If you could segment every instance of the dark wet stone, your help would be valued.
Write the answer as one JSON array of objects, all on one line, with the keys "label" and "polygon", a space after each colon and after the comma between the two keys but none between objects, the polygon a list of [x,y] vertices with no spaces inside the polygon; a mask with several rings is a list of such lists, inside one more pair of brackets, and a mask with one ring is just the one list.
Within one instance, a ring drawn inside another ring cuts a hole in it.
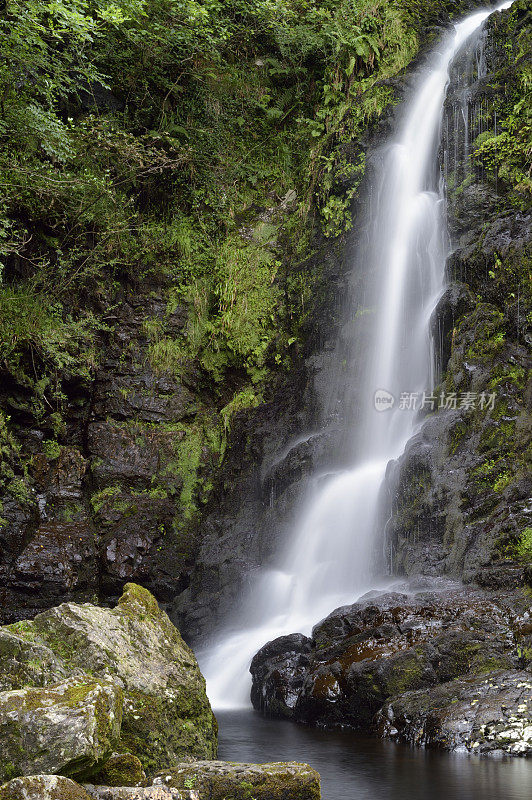
[{"label": "dark wet stone", "polygon": [[[257,654],[252,665],[254,706],[262,711],[320,726],[346,726],[367,731],[374,731],[374,717],[387,698],[413,690],[434,686],[470,674],[479,674],[495,669],[516,667],[519,663],[518,634],[514,626],[514,615],[481,593],[464,590],[457,586],[434,592],[421,585],[414,594],[401,592],[373,592],[355,604],[337,609],[313,629],[310,653],[305,637],[283,637],[270,643]],[[298,691],[297,700],[290,693],[290,704],[282,702],[287,691]]]},{"label": "dark wet stone", "polygon": [[477,677],[455,680],[434,688],[407,693],[386,703],[378,716],[377,723],[382,736],[414,745],[447,750],[465,751],[478,755],[495,754],[526,756],[532,755],[532,676],[531,672],[505,671],[496,671]]},{"label": "dark wet stone", "polygon": [[253,658],[250,668],[252,679],[251,700],[254,708],[268,715],[289,718],[293,716],[296,705],[310,661],[311,639],[301,634],[294,634],[278,638],[266,644]]}]

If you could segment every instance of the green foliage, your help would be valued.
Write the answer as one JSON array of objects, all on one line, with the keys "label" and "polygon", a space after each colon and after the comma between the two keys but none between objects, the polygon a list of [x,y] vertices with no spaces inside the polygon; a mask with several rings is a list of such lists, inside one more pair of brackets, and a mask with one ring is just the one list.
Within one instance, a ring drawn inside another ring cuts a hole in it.
[{"label": "green foliage", "polygon": [[113,501],[121,492],[121,488],[118,486],[112,486],[104,488],[104,489],[93,494],[91,498],[91,504],[95,513],[97,513],[106,505],[111,501]]},{"label": "green foliage", "polygon": [[[125,288],[163,287],[168,299],[166,311],[144,323],[149,363],[156,373],[170,373],[185,381],[189,373],[210,386],[212,408],[195,408],[176,434],[175,452],[162,466],[179,479],[180,504],[189,521],[207,492],[203,467],[222,455],[234,412],[260,403],[272,368],[289,368],[292,352],[321,280],[319,267],[307,263],[314,224],[320,224],[325,235],[333,238],[347,230],[366,164],[361,135],[395,98],[387,82],[408,64],[417,51],[419,26],[446,6],[446,0],[385,2],[381,0],[70,0],[8,0],[0,11],[0,307],[0,373],[18,388],[16,413],[45,431],[44,454],[56,459],[66,427],[70,386],[88,388],[98,364],[100,348]],[[17,493],[23,469],[6,417],[0,423],[1,476]],[[118,487],[109,487],[92,497],[95,514],[106,504],[124,503]],[[187,313],[183,328],[176,328],[172,316],[178,307]],[[162,474],[157,476],[152,490],[172,492]]]},{"label": "green foliage", "polygon": [[212,339],[217,349],[225,347],[247,367],[252,378],[260,377],[260,369],[264,364],[267,350],[275,331],[275,313],[280,297],[279,289],[274,282],[279,265],[265,249],[252,243],[246,245],[236,240],[227,240],[220,252],[217,264],[215,291],[217,302],[217,314],[214,321],[215,329],[220,334]]},{"label": "green foliage", "polygon": [[518,557],[524,560],[528,561],[532,561],[532,528],[529,527],[524,529],[517,545],[516,550]]},{"label": "green foliage", "polygon": [[234,396],[230,402],[222,409],[221,413],[224,429],[226,433],[230,430],[232,417],[238,412],[244,409],[258,406],[262,401],[262,397],[257,393],[253,387],[248,387]]},{"label": "green foliage", "polygon": [[[530,62],[530,50],[532,39],[532,28],[530,24],[521,26],[520,34],[516,38],[512,27],[518,17],[525,9],[521,1],[514,4],[508,19],[508,38],[505,45],[512,75],[512,79],[505,93],[500,91],[498,101],[493,110],[493,129],[487,132],[476,142],[477,146],[474,155],[476,162],[484,167],[492,179],[498,179],[514,192],[512,199],[514,205],[528,206],[532,192],[532,66]],[[507,83],[506,76],[501,74],[501,82]]]},{"label": "green foliage", "polygon": [[43,451],[47,459],[50,461],[56,460],[60,455],[62,449],[58,442],[52,439],[48,439],[43,441]]}]

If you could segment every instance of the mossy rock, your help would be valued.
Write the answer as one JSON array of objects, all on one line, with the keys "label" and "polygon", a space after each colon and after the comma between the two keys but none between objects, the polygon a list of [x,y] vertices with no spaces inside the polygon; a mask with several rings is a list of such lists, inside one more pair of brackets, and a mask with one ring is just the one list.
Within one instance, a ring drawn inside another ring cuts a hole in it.
[{"label": "mossy rock", "polygon": [[86,777],[98,770],[117,744],[121,726],[123,695],[122,690],[116,684],[84,676],[74,678],[43,688],[27,688],[0,693],[0,779],[7,780],[13,777],[35,773],[60,773],[73,776]]},{"label": "mossy rock", "polygon": [[205,690],[205,682],[193,653],[149,591],[134,584],[127,584],[115,610],[87,604],[66,603],[41,613],[17,632],[21,639],[47,648],[63,666],[67,673],[83,673],[114,682],[124,693],[124,710],[120,741],[117,749],[140,757],[147,772],[151,773],[187,758],[211,758],[217,754],[216,723]]},{"label": "mossy rock", "polygon": [[133,787],[144,785],[146,778],[141,761],[135,755],[128,753],[112,755],[106,762],[100,773],[94,779],[97,783],[112,787],[122,787],[126,786]]},{"label": "mossy rock", "polygon": [[211,800],[282,800],[320,800],[321,795],[319,774],[307,764],[295,762],[277,762],[262,764],[230,763],[218,761],[188,763],[178,764],[170,770],[159,774],[153,783],[175,788],[197,790],[200,797],[207,797]]},{"label": "mossy rock", "polygon": [[16,778],[0,787],[0,800],[92,800],[86,790],[73,781],[65,777],[54,775],[36,775],[28,777]]},{"label": "mossy rock", "polygon": [[5,691],[22,688],[26,686],[43,686],[49,683],[59,681],[67,677],[67,672],[63,664],[48,647],[22,638],[20,634],[24,632],[31,638],[31,623],[23,622],[0,629],[0,691]]}]

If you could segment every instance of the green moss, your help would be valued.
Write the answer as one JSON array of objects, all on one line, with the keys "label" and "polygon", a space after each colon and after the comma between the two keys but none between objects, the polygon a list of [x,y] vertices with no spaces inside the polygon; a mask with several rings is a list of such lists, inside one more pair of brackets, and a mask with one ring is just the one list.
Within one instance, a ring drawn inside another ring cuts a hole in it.
[{"label": "green moss", "polygon": [[396,664],[393,674],[386,680],[386,696],[392,696],[399,695],[410,690],[416,689],[420,687],[424,670],[423,660],[414,653],[403,658]]},{"label": "green moss", "polygon": [[514,475],[513,471],[508,467],[506,458],[493,458],[485,461],[471,471],[471,476],[479,489],[490,489],[496,492],[502,492],[511,481]]},{"label": "green moss", "polygon": [[150,362],[156,373],[170,372],[177,377],[181,376],[187,359],[188,353],[187,349],[183,342],[169,338],[163,338],[149,345],[149,354]]},{"label": "green moss", "polygon": [[8,762],[3,765],[3,776],[4,780],[9,781],[14,778],[19,776],[21,773],[19,769],[11,762]]},{"label": "green moss", "polygon": [[179,769],[171,768],[161,773],[165,786],[181,789],[194,788],[202,798],[204,796],[216,800],[289,800],[321,800],[319,774],[306,764],[289,762],[254,765],[249,765],[249,769],[237,764],[228,764],[221,768],[190,764],[189,768],[185,765],[180,765]]},{"label": "green moss", "polygon": [[6,630],[7,630],[23,638],[28,641],[33,641],[35,638],[35,631],[31,621],[24,620],[5,626]]},{"label": "green moss", "polygon": [[529,527],[524,529],[518,542],[515,549],[517,557],[525,561],[532,561],[532,528]]},{"label": "green moss", "polygon": [[120,486],[110,486],[112,487],[107,487],[93,494],[91,498],[91,505],[95,513],[97,513],[106,505],[111,501],[111,502],[120,494],[122,490]]},{"label": "green moss", "polygon": [[504,319],[502,312],[487,303],[479,303],[471,316],[462,323],[474,331],[474,340],[467,350],[467,358],[476,359],[482,360],[494,357],[503,347],[505,342]]},{"label": "green moss", "polygon": [[470,430],[469,426],[464,422],[459,422],[449,431],[449,439],[448,446],[450,454],[454,455],[461,446],[468,435]]},{"label": "green moss", "polygon": [[515,442],[516,424],[514,420],[498,421],[494,420],[485,424],[481,432],[480,441],[479,452],[484,453],[493,450],[499,454],[509,452],[515,449]]},{"label": "green moss", "polygon": [[216,740],[213,734],[212,713],[208,707],[189,692],[187,711],[183,713],[179,702],[168,702],[167,698],[144,694],[137,691],[129,691],[127,708],[124,714],[120,739],[121,747],[139,756],[148,774],[152,774],[158,770],[166,768],[168,764],[175,760],[184,761],[190,758],[190,754],[202,751],[206,757],[214,758],[216,754]]},{"label": "green moss", "polygon": [[135,755],[128,753],[113,756],[106,761],[102,770],[93,779],[95,783],[113,787],[129,787],[141,785],[146,780],[141,761]]},{"label": "green moss", "polygon": [[227,405],[220,411],[223,422],[224,431],[228,433],[230,429],[233,415],[244,409],[257,407],[262,402],[262,398],[253,387],[249,387],[237,393]]},{"label": "green moss", "polygon": [[117,608],[123,613],[126,612],[134,615],[145,614],[153,620],[160,619],[161,613],[158,604],[154,596],[148,590],[141,586],[133,583],[127,583],[124,587],[123,592],[118,602]]},{"label": "green moss", "polygon": [[50,461],[56,460],[60,456],[62,448],[56,440],[44,440],[43,445],[43,451],[47,459]]},{"label": "green moss", "polygon": [[532,181],[530,177],[530,131],[532,123],[530,66],[528,56],[531,38],[530,25],[518,25],[519,16],[526,13],[526,2],[519,0],[498,24],[503,26],[498,32],[498,36],[506,41],[503,53],[506,57],[507,63],[497,75],[500,89],[488,112],[491,117],[484,122],[491,127],[475,144],[474,159],[487,173],[488,179],[506,187],[506,203],[515,207],[527,208],[532,194]]}]

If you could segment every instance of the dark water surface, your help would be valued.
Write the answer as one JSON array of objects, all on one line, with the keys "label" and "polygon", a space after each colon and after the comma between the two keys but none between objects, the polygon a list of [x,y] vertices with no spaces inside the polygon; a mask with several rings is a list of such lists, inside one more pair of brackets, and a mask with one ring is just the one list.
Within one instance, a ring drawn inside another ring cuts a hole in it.
[{"label": "dark water surface", "polygon": [[322,800],[532,800],[532,759],[493,759],[462,755],[452,755],[415,749],[382,741],[339,732],[326,732],[286,722],[266,719],[251,711],[217,712],[220,729],[219,757],[225,760],[255,762],[290,760],[307,762],[322,774]]}]

